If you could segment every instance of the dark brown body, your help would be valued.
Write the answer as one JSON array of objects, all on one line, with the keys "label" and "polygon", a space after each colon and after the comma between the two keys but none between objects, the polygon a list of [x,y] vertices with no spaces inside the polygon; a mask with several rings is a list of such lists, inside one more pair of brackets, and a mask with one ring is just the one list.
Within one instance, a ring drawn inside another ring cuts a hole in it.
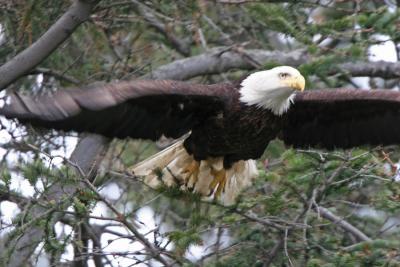
[{"label": "dark brown body", "polygon": [[[239,101],[240,94],[237,87],[234,94],[233,92],[230,99],[226,99],[225,108],[217,114],[207,118],[199,124],[194,126],[189,137],[184,142],[185,147],[190,154],[193,154],[196,160],[203,160],[209,157],[224,157],[224,167],[228,168],[235,162],[239,160],[256,159],[262,155],[269,142],[277,136],[281,128],[282,119],[278,116],[274,115],[271,111],[254,106],[247,106]],[[224,85],[232,91],[232,85],[228,84]]]}]

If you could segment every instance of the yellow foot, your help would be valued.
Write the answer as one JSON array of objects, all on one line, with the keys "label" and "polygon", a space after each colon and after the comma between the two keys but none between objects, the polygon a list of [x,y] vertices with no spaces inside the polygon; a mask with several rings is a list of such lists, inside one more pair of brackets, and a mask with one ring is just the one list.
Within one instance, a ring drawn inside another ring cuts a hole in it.
[{"label": "yellow foot", "polygon": [[211,189],[210,196],[214,191],[215,193],[215,197],[219,197],[223,191],[225,187],[227,179],[226,178],[226,173],[225,169],[220,170],[216,170],[212,169],[211,172],[211,173],[214,177],[214,178],[210,184],[209,188]]},{"label": "yellow foot", "polygon": [[199,170],[199,162],[198,162],[194,160],[184,169],[183,173],[185,174],[185,179],[184,183],[186,187],[190,190],[193,190],[198,180]]}]

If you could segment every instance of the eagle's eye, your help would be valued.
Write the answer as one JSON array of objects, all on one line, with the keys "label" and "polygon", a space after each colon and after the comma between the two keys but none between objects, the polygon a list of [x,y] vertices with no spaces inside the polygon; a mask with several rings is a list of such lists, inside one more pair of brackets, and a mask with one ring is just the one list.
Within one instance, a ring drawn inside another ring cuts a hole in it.
[{"label": "eagle's eye", "polygon": [[291,76],[290,75],[289,73],[282,72],[284,73],[279,73],[279,78],[281,79],[285,79]]}]

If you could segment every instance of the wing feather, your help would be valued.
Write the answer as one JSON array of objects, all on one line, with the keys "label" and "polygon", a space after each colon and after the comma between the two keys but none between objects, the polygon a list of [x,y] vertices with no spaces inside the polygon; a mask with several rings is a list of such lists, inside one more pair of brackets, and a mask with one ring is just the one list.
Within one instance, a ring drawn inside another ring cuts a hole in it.
[{"label": "wing feather", "polygon": [[110,137],[124,138],[125,137],[140,138],[156,140],[162,135],[176,138],[188,132],[197,123],[225,108],[226,99],[230,93],[227,86],[192,84],[178,81],[160,80],[155,81],[145,80],[129,81],[111,84],[92,86],[88,88],[81,88],[60,90],[52,96],[42,96],[34,98],[16,93],[10,94],[11,102],[0,109],[0,114],[10,118],[16,118],[25,123],[29,123],[35,126],[58,129],[67,131],[72,130],[80,132],[89,132],[101,134]]},{"label": "wing feather", "polygon": [[338,148],[348,148],[363,145],[387,145],[400,143],[400,92],[396,91],[382,90],[364,90],[337,89],[333,90],[313,90],[297,94],[293,105],[284,117],[284,124],[281,137],[287,144],[302,148],[315,147],[331,149]]}]

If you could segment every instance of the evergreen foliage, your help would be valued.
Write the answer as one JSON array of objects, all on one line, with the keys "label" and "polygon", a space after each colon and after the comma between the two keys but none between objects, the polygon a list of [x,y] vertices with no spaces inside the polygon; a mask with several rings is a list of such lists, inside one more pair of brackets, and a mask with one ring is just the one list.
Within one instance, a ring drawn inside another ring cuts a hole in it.
[{"label": "evergreen foliage", "polygon": [[[166,144],[134,140],[113,140],[96,174],[81,173],[68,158],[76,134],[41,130],[0,119],[0,156],[0,244],[19,239],[36,225],[44,233],[38,248],[31,253],[28,266],[39,266],[39,262],[54,267],[66,262],[70,266],[124,266],[155,266],[164,260],[172,266],[206,266],[213,267],[244,266],[400,266],[399,224],[400,202],[400,186],[394,164],[400,160],[399,146],[328,151],[290,149],[277,139],[271,143],[258,163],[259,175],[253,185],[242,193],[234,205],[224,206],[212,199],[205,200],[196,194],[173,188],[151,189],[130,175],[127,168],[158,151]],[[27,91],[36,94],[48,94],[60,88],[116,80],[139,79],[161,66],[183,58],[206,53],[217,47],[237,52],[255,68],[264,69],[282,64],[277,60],[258,62],[245,53],[247,48],[282,52],[301,51],[308,60],[294,63],[307,79],[307,88],[358,87],[351,74],[341,69],[342,63],[368,62],[371,45],[391,43],[398,47],[400,32],[399,8],[390,1],[209,1],[199,0],[177,1],[158,0],[140,1],[120,1],[102,0],[96,5],[89,21],[78,27],[66,41],[38,66],[9,86],[8,90]],[[4,64],[40,37],[68,8],[72,1],[23,0],[0,2],[0,63]],[[233,69],[223,73],[196,76],[193,80],[206,83],[234,80],[248,73],[249,69]],[[20,253],[15,247],[0,245],[0,265],[5,266]],[[398,88],[398,74],[396,79],[370,78],[369,87]],[[12,218],[6,216],[6,205],[16,204]],[[151,218],[142,214],[150,210]],[[355,233],[358,229],[367,239]],[[194,253],[201,246],[201,253]]]}]

